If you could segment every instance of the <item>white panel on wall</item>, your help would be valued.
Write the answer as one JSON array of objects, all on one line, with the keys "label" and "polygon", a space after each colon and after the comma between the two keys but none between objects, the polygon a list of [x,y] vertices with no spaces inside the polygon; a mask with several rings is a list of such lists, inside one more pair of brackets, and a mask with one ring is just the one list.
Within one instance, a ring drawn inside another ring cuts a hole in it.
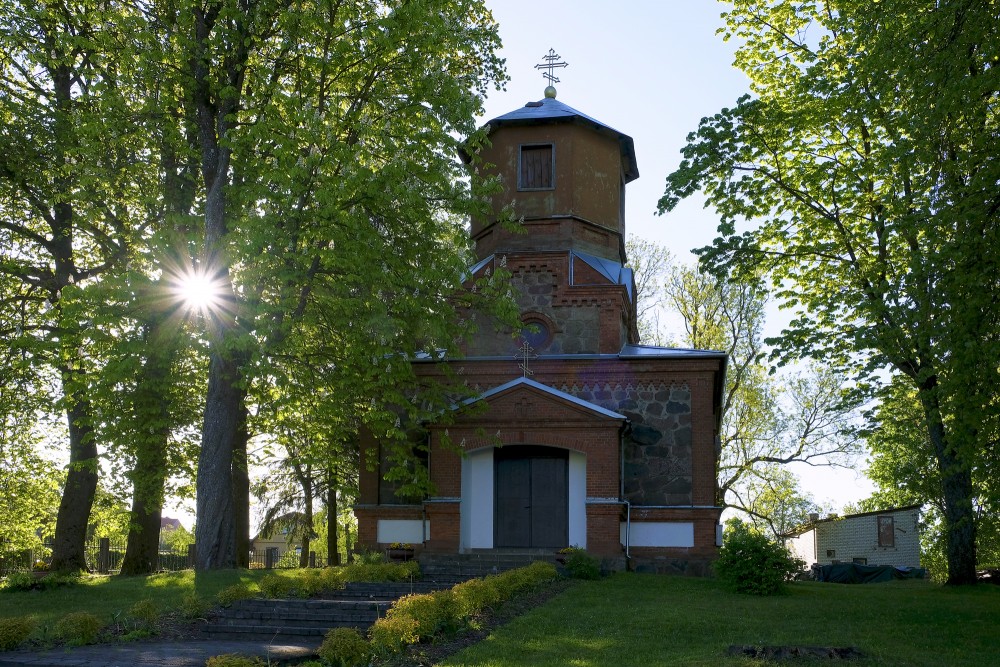
[{"label": "white panel on wall", "polygon": [[399,543],[418,544],[423,543],[425,533],[430,536],[430,522],[417,519],[410,520],[379,519],[377,527],[377,541],[384,544]]},{"label": "white panel on wall", "polygon": [[[629,542],[629,547],[694,547],[694,527],[692,522],[636,522],[632,521]],[[622,544],[626,543],[626,532],[628,524],[624,523],[619,524]]]},{"label": "white panel on wall", "polygon": [[587,545],[586,498],[586,455],[580,452],[570,451],[568,462],[568,541],[570,546],[577,546],[585,549]]},{"label": "white panel on wall", "polygon": [[493,447],[470,452],[462,461],[462,485],[460,549],[493,548],[494,520],[494,475]]}]

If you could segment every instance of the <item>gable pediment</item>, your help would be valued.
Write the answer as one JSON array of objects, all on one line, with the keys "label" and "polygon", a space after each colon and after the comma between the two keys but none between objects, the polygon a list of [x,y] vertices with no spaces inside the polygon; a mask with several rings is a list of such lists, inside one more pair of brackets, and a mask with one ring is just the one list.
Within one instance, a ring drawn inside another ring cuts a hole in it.
[{"label": "gable pediment", "polygon": [[561,391],[526,378],[520,378],[487,391],[480,396],[466,401],[465,405],[486,405],[485,410],[475,410],[458,417],[458,422],[503,420],[521,423],[559,423],[587,421],[592,422],[621,422],[628,419],[624,415],[583,400]]}]

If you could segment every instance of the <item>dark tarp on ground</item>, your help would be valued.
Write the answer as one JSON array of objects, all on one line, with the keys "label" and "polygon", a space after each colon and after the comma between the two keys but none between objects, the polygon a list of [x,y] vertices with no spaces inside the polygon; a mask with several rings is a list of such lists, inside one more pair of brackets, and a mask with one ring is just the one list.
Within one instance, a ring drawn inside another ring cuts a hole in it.
[{"label": "dark tarp on ground", "polygon": [[853,563],[837,563],[828,565],[814,566],[813,568],[817,581],[839,583],[869,583],[884,582],[899,579],[924,578],[926,572],[924,568],[899,568],[891,566],[872,566]]}]

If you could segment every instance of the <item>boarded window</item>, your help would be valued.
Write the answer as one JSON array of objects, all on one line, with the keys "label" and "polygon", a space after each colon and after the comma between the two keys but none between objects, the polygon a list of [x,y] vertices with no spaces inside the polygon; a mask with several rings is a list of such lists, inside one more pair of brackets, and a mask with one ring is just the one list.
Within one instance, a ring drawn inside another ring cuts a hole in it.
[{"label": "boarded window", "polygon": [[895,547],[894,526],[894,518],[891,516],[878,516],[877,520],[878,530],[878,543],[879,547]]},{"label": "boarded window", "polygon": [[[403,494],[404,487],[413,487],[412,483],[426,473],[428,460],[428,446],[423,434],[411,435],[412,445],[411,456],[406,457],[405,461],[394,460],[392,453],[393,444],[383,442],[380,446],[379,477],[379,504],[417,504],[424,498],[419,494]],[[394,469],[396,473],[392,479],[387,479],[387,475]],[[400,479],[398,475],[403,475],[407,479]],[[405,471],[409,471],[411,475],[406,475]]]},{"label": "boarded window", "polygon": [[539,189],[550,189],[554,188],[553,167],[553,145],[543,145],[521,146],[518,188],[522,190]]}]

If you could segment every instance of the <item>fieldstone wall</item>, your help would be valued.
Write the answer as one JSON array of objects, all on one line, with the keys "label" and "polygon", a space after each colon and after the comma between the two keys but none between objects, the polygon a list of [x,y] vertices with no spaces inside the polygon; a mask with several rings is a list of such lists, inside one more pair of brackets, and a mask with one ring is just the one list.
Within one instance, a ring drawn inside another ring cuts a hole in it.
[{"label": "fieldstone wall", "polygon": [[624,456],[625,498],[635,506],[690,505],[692,501],[692,455],[691,392],[687,384],[629,385],[598,384],[562,386],[561,390],[579,398],[627,416],[632,424],[631,433],[624,440]]},{"label": "fieldstone wall", "polygon": [[[599,352],[600,339],[600,310],[598,305],[576,304],[569,306],[553,306],[564,278],[553,271],[533,267],[525,269],[515,269],[510,283],[515,287],[516,298],[521,314],[540,314],[551,321],[551,340],[547,345],[535,351],[539,354],[582,354]],[[471,356],[514,356],[520,344],[515,336],[494,334],[491,325],[482,318],[477,318],[480,332],[468,345],[467,354]]]}]

